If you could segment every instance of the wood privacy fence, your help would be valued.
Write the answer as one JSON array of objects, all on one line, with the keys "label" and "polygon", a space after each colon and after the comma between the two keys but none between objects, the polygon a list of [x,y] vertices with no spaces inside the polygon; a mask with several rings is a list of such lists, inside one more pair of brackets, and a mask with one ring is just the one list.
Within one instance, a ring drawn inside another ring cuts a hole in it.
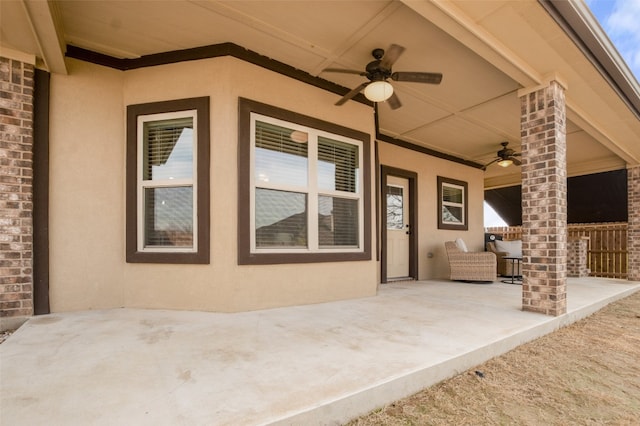
[{"label": "wood privacy fence", "polygon": [[[627,243],[627,222],[618,222],[614,223],[582,224],[568,224],[568,240],[579,237],[589,237],[587,259],[590,276],[612,278],[627,278],[627,264],[628,260]],[[522,226],[514,226],[510,227],[486,227],[485,232],[502,235],[504,240],[511,240],[522,239]]]}]

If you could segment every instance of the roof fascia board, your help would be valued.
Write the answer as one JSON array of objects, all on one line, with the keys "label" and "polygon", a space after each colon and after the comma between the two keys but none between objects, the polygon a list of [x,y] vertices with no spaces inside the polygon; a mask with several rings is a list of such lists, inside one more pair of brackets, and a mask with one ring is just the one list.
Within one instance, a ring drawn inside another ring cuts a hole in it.
[{"label": "roof fascia board", "polygon": [[606,34],[584,2],[573,0],[537,0],[592,63],[604,78],[638,119],[640,119],[640,85]]}]

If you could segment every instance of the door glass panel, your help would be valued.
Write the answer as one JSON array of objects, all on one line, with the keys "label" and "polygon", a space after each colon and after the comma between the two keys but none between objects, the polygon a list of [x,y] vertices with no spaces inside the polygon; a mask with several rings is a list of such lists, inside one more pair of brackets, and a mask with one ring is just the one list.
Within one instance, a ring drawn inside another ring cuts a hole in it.
[{"label": "door glass panel", "polygon": [[392,185],[387,185],[387,194],[386,198],[387,204],[387,229],[400,230],[404,228],[404,210],[403,189],[404,188]]}]

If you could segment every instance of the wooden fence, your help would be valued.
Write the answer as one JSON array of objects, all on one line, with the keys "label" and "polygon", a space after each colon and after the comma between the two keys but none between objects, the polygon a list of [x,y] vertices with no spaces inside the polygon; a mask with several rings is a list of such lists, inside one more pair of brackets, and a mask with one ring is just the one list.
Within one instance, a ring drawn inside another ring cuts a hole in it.
[{"label": "wooden fence", "polygon": [[[586,224],[568,224],[568,239],[579,237],[589,237],[587,259],[590,276],[612,278],[627,278],[627,264],[628,260],[627,243],[627,222],[618,222],[614,223]],[[504,240],[511,240],[522,239],[522,227],[517,225],[512,227],[494,227],[486,228],[485,232],[502,235]]]}]

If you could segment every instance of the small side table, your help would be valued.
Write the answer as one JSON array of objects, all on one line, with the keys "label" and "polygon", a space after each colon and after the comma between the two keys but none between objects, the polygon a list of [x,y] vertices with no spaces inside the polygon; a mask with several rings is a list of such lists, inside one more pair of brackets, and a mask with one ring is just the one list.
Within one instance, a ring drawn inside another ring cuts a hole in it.
[{"label": "small side table", "polygon": [[509,284],[514,284],[521,285],[522,283],[522,278],[517,278],[516,271],[520,270],[520,264],[522,260],[522,257],[510,256],[504,256],[503,259],[511,262],[512,269],[511,280],[502,280],[501,282]]}]

